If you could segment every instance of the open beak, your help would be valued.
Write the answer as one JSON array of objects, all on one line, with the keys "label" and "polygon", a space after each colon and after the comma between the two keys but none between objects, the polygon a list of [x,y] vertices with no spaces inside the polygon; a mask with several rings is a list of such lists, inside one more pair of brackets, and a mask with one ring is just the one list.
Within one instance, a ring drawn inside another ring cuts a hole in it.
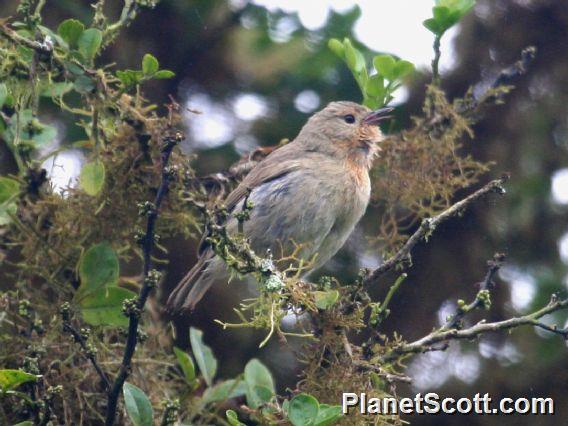
[{"label": "open beak", "polygon": [[363,122],[369,125],[379,125],[383,121],[388,119],[393,116],[387,115],[395,109],[391,107],[384,107],[371,112],[363,120]]}]

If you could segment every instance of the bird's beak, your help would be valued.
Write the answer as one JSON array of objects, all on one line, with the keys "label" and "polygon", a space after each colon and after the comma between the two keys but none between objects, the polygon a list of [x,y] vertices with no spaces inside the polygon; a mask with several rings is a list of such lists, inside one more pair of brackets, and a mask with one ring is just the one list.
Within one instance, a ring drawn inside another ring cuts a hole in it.
[{"label": "bird's beak", "polygon": [[378,125],[383,121],[392,117],[393,116],[387,115],[395,109],[391,107],[384,107],[371,112],[363,120],[364,123],[370,125]]}]

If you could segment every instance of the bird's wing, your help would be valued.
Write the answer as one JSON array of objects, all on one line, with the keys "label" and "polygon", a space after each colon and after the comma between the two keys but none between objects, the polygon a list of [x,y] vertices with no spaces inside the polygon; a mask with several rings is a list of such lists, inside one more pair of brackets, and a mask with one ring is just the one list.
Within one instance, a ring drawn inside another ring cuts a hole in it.
[{"label": "bird's wing", "polygon": [[[289,144],[274,151],[250,171],[243,181],[228,196],[225,201],[225,205],[230,213],[249,192],[262,184],[278,178],[301,168],[303,162],[298,148]],[[208,266],[214,259],[214,254],[206,241],[207,233],[202,237],[198,251],[199,257],[198,261],[194,266],[178,284],[167,300],[168,310],[172,313],[179,313],[192,310],[212,284],[214,273],[210,278],[206,273]]]},{"label": "bird's wing", "polygon": [[228,195],[225,201],[226,208],[231,211],[235,208],[246,195],[250,191],[264,183],[271,181],[300,168],[302,164],[302,158],[298,158],[298,153],[301,152],[293,142],[274,151],[252,169],[239,185]]},{"label": "bird's wing", "polygon": [[[290,143],[274,151],[252,169],[243,180],[226,198],[224,204],[226,209],[230,212],[254,189],[267,182],[281,177],[302,167],[303,160],[298,156],[299,148]],[[205,233],[202,237],[199,245],[198,254],[202,255],[209,246],[206,242],[207,234]]]}]

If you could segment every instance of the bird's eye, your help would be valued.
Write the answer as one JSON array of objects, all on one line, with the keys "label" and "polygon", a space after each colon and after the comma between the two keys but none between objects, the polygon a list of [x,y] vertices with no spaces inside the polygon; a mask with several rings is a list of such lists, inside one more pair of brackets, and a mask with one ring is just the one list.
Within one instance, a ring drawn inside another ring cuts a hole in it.
[{"label": "bird's eye", "polygon": [[349,124],[353,124],[355,121],[355,117],[353,115],[349,114],[349,115],[344,116],[344,121]]}]

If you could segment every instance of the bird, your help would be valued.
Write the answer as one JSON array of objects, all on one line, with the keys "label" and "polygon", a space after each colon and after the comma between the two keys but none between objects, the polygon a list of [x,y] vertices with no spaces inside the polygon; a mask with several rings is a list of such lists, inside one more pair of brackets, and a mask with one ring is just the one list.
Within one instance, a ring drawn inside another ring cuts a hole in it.
[{"label": "bird", "polygon": [[[223,202],[229,215],[225,223],[229,236],[241,231],[258,257],[278,253],[284,256],[294,253],[298,260],[307,260],[308,269],[302,272],[307,275],[325,264],[344,244],[365,212],[371,196],[370,170],[384,136],[379,127],[393,109],[388,107],[372,110],[363,105],[348,101],[334,101],[310,117],[294,140],[273,151],[253,168]],[[229,281],[229,269],[203,237],[198,251],[199,259],[168,297],[167,310],[173,314],[186,314],[192,312],[214,282]],[[235,214],[243,209],[243,204],[249,201],[253,203],[249,219],[239,224]]]}]

